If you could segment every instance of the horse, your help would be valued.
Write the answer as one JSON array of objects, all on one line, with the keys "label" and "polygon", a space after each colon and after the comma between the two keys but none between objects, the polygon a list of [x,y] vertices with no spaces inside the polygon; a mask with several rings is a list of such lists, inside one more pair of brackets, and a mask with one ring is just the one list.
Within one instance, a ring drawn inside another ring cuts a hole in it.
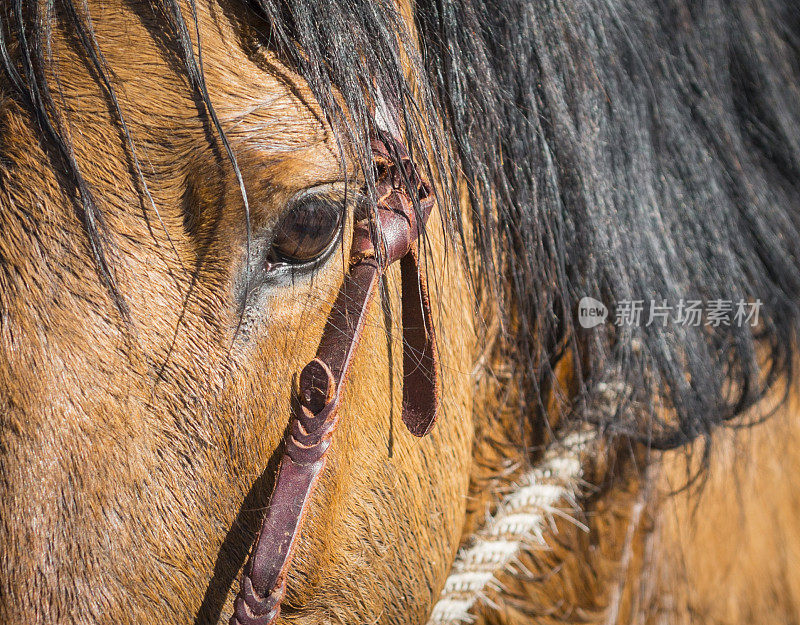
[{"label": "horse", "polygon": [[[376,136],[414,165],[394,186],[419,216],[421,183],[435,206],[412,245],[430,308],[423,335],[435,340],[437,421],[424,438],[402,426],[407,407],[406,274],[396,265],[381,266],[339,400],[338,423],[282,572],[279,623],[728,623],[797,621],[800,578],[793,562],[798,546],[794,369],[800,316],[800,13],[791,1],[581,0],[317,0],[8,0],[0,13],[0,623],[209,625],[231,620],[262,519],[274,510],[304,364],[312,360],[354,262],[348,253],[365,213],[378,250]],[[705,305],[697,323],[685,322],[690,301]],[[760,313],[737,323],[734,305]]]}]

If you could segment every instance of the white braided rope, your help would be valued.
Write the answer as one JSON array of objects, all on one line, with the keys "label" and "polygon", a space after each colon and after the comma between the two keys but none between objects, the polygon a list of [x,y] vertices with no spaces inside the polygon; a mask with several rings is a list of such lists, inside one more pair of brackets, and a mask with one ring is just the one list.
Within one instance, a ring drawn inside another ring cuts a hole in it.
[{"label": "white braided rope", "polygon": [[477,601],[483,597],[484,590],[519,554],[522,546],[546,546],[544,535],[545,526],[554,514],[564,514],[556,507],[559,502],[566,502],[574,509],[576,492],[582,476],[581,454],[594,439],[593,433],[575,433],[547,451],[541,463],[522,477],[516,490],[505,498],[483,528],[477,532],[471,544],[459,551],[439,599],[432,611],[427,625],[459,625],[475,620],[469,611]]}]

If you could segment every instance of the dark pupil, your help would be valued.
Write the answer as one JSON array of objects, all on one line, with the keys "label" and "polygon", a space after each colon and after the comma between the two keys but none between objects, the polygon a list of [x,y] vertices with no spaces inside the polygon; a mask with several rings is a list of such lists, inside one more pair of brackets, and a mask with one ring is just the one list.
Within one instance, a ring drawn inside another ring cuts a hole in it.
[{"label": "dark pupil", "polygon": [[332,242],[339,232],[342,208],[338,202],[321,198],[308,198],[288,213],[278,225],[272,248],[273,255],[278,262],[302,263],[313,260],[322,254]]}]

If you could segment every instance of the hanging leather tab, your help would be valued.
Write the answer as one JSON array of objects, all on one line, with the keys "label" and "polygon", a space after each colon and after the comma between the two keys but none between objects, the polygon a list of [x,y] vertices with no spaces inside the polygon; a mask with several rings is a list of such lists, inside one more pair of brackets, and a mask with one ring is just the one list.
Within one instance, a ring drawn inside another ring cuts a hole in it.
[{"label": "hanging leather tab", "polygon": [[[439,384],[438,359],[425,272],[419,265],[419,235],[418,220],[425,224],[433,207],[434,199],[430,185],[422,179],[402,145],[395,142],[373,141],[373,152],[379,176],[378,191],[378,211],[389,211],[407,221],[400,226],[409,233],[408,242],[400,236],[393,236],[395,232],[382,228],[384,240],[392,240],[399,249],[388,250],[388,263],[400,259],[403,343],[403,402],[402,419],[411,433],[419,437],[428,433],[436,420],[439,396]],[[419,213],[415,212],[413,199],[405,192],[407,188],[417,189]]]},{"label": "hanging leather tab", "polygon": [[369,306],[381,276],[389,265],[400,260],[403,334],[403,405],[402,418],[412,435],[423,436],[430,430],[436,420],[439,397],[439,375],[434,331],[425,276],[419,265],[419,237],[435,203],[430,185],[420,177],[404,146],[387,135],[371,142],[376,170],[376,207],[356,216],[348,270],[327,321],[315,357],[300,373],[297,403],[284,443],[285,448],[269,507],[244,572],[230,625],[270,625],[278,619],[294,551],[311,496],[322,472],[339,418],[339,407],[350,364],[361,337]]},{"label": "hanging leather tab", "polygon": [[433,426],[437,415],[440,390],[439,386],[438,355],[434,336],[427,285],[423,274],[420,270],[417,252],[414,250],[401,260],[403,345],[403,405],[402,418],[410,433],[418,437],[426,435]]}]

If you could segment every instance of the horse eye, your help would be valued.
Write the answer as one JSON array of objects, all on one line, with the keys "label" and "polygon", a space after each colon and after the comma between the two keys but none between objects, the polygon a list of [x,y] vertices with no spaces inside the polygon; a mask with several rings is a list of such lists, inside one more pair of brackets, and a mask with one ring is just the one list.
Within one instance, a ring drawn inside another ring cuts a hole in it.
[{"label": "horse eye", "polygon": [[317,259],[327,250],[340,233],[343,212],[341,203],[331,198],[312,196],[303,199],[282,218],[277,227],[270,254],[272,260],[278,263],[297,264],[307,263]]}]

